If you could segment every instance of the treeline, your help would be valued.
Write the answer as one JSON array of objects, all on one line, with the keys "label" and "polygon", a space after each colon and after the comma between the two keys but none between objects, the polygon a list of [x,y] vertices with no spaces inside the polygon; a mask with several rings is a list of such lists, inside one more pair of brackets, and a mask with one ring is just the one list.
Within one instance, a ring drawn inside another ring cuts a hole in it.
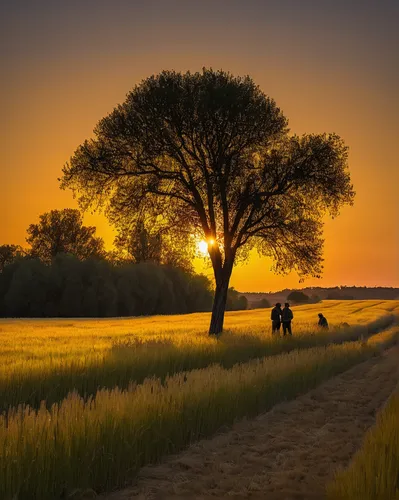
[{"label": "treeline", "polygon": [[[0,245],[0,317],[105,317],[176,314],[211,311],[214,291],[210,280],[202,275],[195,274],[192,263],[194,242],[189,239],[176,240],[169,235],[146,229],[142,222],[119,232],[115,242],[116,251],[106,253],[103,240],[97,237],[95,227],[85,227],[79,210],[65,209],[42,214],[38,224],[32,224],[27,228],[29,248],[25,249],[14,245]],[[227,310],[246,309],[248,304],[246,298],[232,288],[228,291]]]},{"label": "treeline", "polygon": [[5,317],[105,317],[187,313],[211,310],[213,293],[208,279],[204,276],[188,273],[181,269],[147,262],[135,264],[124,264],[117,266],[104,260],[93,259],[81,260],[72,255],[58,254],[50,265],[43,262],[36,258],[22,258],[5,267],[0,275],[0,316]]},{"label": "treeline", "polygon": [[276,292],[263,293],[245,292],[241,293],[248,299],[250,309],[253,308],[264,299],[271,304],[278,302],[290,301],[294,303],[316,303],[321,300],[395,300],[399,299],[399,288],[387,287],[373,287],[339,286],[327,288],[319,287],[309,287],[298,290],[286,289]]}]

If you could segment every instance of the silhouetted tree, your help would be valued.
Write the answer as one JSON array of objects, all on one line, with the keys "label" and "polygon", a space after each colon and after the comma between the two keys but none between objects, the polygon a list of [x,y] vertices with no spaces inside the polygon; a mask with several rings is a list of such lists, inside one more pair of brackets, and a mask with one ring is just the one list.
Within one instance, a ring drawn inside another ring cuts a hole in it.
[{"label": "silhouetted tree", "polygon": [[292,291],[287,297],[287,301],[292,302],[299,304],[305,303],[309,302],[309,296],[304,293],[300,291]]},{"label": "silhouetted tree", "polygon": [[16,261],[18,258],[22,258],[25,254],[24,250],[18,245],[0,245],[0,272],[4,271],[5,266],[9,265]]},{"label": "silhouetted tree", "polygon": [[232,311],[237,310],[246,310],[248,307],[248,302],[247,298],[243,295],[242,295],[232,287],[228,289],[226,305],[226,310]]},{"label": "silhouetted tree", "polygon": [[350,295],[339,292],[332,292],[327,295],[326,300],[353,300],[356,298],[352,295]]},{"label": "silhouetted tree", "polygon": [[252,309],[265,308],[269,308],[270,306],[270,302],[265,298],[263,298],[258,301],[254,302],[252,305]]},{"label": "silhouetted tree", "polygon": [[46,263],[50,263],[55,256],[60,253],[72,254],[82,260],[92,257],[100,257],[104,256],[104,244],[103,239],[95,236],[96,228],[89,226],[83,226],[83,219],[79,210],[73,209],[65,209],[61,210],[53,210],[40,216],[38,224],[31,224],[27,230],[28,236],[26,240],[31,246],[31,254]]},{"label": "silhouetted tree", "polygon": [[188,312],[203,312],[210,311],[212,306],[212,302],[213,292],[211,288],[211,284],[209,280],[206,276],[202,275],[194,274],[189,275],[191,278],[188,282],[188,288],[186,292],[186,307]]},{"label": "silhouetted tree", "polygon": [[180,269],[148,262],[115,266],[105,260],[95,259],[80,260],[69,254],[59,253],[49,265],[37,258],[19,259],[7,266],[0,275],[0,315],[22,317],[102,317],[184,313],[206,311],[210,311],[212,303],[212,292],[209,280],[205,276],[193,275]]},{"label": "silhouetted tree", "polygon": [[256,247],[261,254],[274,258],[276,271],[285,272],[294,269],[302,275],[319,275],[321,271],[322,251],[322,217],[326,211],[336,216],[341,205],[352,202],[354,195],[347,166],[347,148],[336,134],[309,135],[301,137],[288,135],[287,121],[273,100],[265,95],[250,77],[235,77],[228,73],[204,69],[202,73],[180,73],[165,71],[144,81],[129,93],[124,103],[99,122],[94,131],[95,138],[84,142],[64,168],[61,187],[79,191],[81,207],[106,205],[111,222],[126,217],[141,217],[143,213],[162,218],[171,226],[206,238],[215,278],[216,287],[209,333],[216,334],[222,331],[230,277],[236,257],[244,258],[252,247]]},{"label": "silhouetted tree", "polygon": [[136,225],[129,230],[120,231],[115,239],[114,243],[117,249],[124,255],[125,255],[127,260],[131,260],[133,263],[150,262],[161,263],[161,236],[159,233],[155,234],[151,234],[144,226],[143,221],[138,221]]},{"label": "silhouetted tree", "polygon": [[144,262],[152,262],[181,268],[188,272],[193,272],[193,261],[195,253],[195,239],[186,234],[174,235],[168,230],[164,231],[162,227],[153,227],[149,230],[145,225],[143,220],[138,220],[133,226],[124,224],[118,227],[118,234],[115,239],[114,244],[117,250],[114,255],[114,260],[137,263]]},{"label": "silhouetted tree", "polygon": [[46,316],[46,309],[49,279],[49,274],[47,266],[39,260],[33,258],[22,260],[16,267],[8,288],[4,297],[4,302],[6,306],[9,316],[28,317],[41,317]]}]

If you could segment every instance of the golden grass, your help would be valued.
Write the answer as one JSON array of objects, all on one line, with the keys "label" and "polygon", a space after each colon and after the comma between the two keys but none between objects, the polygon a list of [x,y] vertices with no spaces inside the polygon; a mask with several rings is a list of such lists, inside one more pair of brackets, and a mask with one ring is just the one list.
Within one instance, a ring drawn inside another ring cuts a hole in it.
[{"label": "golden grass", "polygon": [[399,387],[378,416],[376,424],[366,435],[362,448],[355,456],[347,470],[339,472],[332,483],[327,488],[327,495],[329,500],[399,500]]},{"label": "golden grass", "polygon": [[361,341],[297,351],[236,365],[228,370],[218,365],[168,377],[163,383],[157,378],[146,379],[142,385],[133,384],[127,389],[100,390],[93,399],[86,401],[74,392],[49,410],[43,405],[38,411],[21,407],[11,410],[0,419],[0,449],[4,451],[0,456],[0,499],[52,499],[60,495],[63,488],[93,488],[99,492],[126,485],[141,465],[155,462],[168,453],[173,452],[202,437],[212,434],[222,426],[244,416],[251,416],[268,409],[276,403],[308,390],[324,380],[375,354],[379,350],[397,341],[399,332],[395,327],[366,341]]},{"label": "golden grass", "polygon": [[[154,375],[163,378],[171,374],[204,367],[216,362],[228,369],[236,363],[299,349],[356,339],[387,327],[399,311],[399,301],[331,301],[320,304],[294,307],[294,334],[292,338],[272,337],[270,331],[270,309],[226,313],[226,333],[218,339],[207,335],[209,314],[195,314],[180,316],[161,316],[145,318],[91,320],[0,320],[0,411],[25,402],[37,408],[44,399],[49,405],[62,399],[73,389],[86,398],[95,393],[99,387],[111,388],[115,386],[126,389],[131,381],[142,382],[146,377]],[[330,323],[331,330],[327,333],[314,328],[319,310],[324,312]],[[351,327],[341,328],[343,322],[349,323]]]},{"label": "golden grass", "polygon": [[[237,418],[266,410],[279,401],[290,398],[373,354],[396,339],[397,330],[389,330],[366,340],[370,335],[391,325],[399,313],[399,301],[331,301],[294,308],[294,336],[290,338],[272,337],[270,331],[270,309],[226,313],[226,333],[219,338],[208,337],[209,314],[94,320],[0,320],[0,403],[4,413],[0,421],[0,498],[6,500],[49,499],[59,495],[64,487],[93,487],[100,492],[111,489],[132,478],[138,468],[213,432]],[[318,311],[324,312],[330,322],[330,332],[315,329]],[[329,344],[362,338],[360,341],[325,347]],[[344,321],[351,326],[342,327]]]},{"label": "golden grass", "polygon": [[[22,360],[57,358],[69,358],[78,355],[84,356],[108,350],[118,341],[138,338],[142,340],[167,339],[175,344],[212,342],[207,334],[210,318],[210,313],[197,313],[186,315],[141,317],[136,318],[90,319],[0,319],[0,355],[7,363],[18,362]],[[354,325],[367,323],[387,314],[399,314],[399,301],[372,301],[327,301],[317,304],[292,307],[295,315],[293,324],[294,332],[298,333],[314,328],[317,323],[317,313],[321,311],[326,315],[332,328],[344,322]],[[225,330],[234,333],[250,333],[269,337],[271,332],[270,309],[259,309],[250,311],[226,312]]]}]

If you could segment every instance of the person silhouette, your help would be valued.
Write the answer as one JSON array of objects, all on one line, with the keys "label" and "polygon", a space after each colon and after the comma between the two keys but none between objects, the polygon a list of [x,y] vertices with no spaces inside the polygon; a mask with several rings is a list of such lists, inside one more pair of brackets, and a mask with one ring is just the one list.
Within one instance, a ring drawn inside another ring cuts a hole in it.
[{"label": "person silhouette", "polygon": [[273,308],[271,312],[272,328],[272,334],[281,332],[280,331],[281,323],[281,316],[282,312],[280,303],[276,303],[274,308]]},{"label": "person silhouette", "polygon": [[318,316],[319,317],[318,326],[322,328],[327,329],[329,328],[327,319],[325,317],[322,313],[319,313]]},{"label": "person silhouette", "polygon": [[292,311],[288,302],[284,304],[286,305],[282,311],[282,315],[281,316],[282,318],[283,334],[286,335],[287,330],[289,334],[292,335],[291,322],[294,316]]}]

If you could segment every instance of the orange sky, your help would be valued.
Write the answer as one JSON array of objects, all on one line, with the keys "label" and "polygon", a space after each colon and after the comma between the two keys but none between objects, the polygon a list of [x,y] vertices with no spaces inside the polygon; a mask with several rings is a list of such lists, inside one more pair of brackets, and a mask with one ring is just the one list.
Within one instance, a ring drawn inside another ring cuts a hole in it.
[{"label": "orange sky", "polygon": [[[325,221],[325,268],[322,280],[307,280],[298,286],[374,285],[399,286],[399,212],[398,193],[399,179],[397,153],[399,104],[397,94],[399,68],[394,56],[399,42],[395,29],[399,12],[392,1],[380,2],[352,2],[358,9],[346,7],[344,2],[329,2],[335,9],[311,8],[310,2],[271,2],[268,12],[261,1],[202,2],[158,1],[139,6],[132,2],[118,0],[114,2],[71,2],[61,8],[48,1],[39,2],[42,10],[22,1],[3,9],[2,64],[6,78],[1,80],[0,193],[0,243],[24,244],[26,227],[42,213],[54,208],[76,207],[71,194],[59,190],[57,178],[63,165],[82,141],[90,136],[95,123],[122,101],[129,89],[142,79],[163,69],[199,70],[204,66],[228,70],[235,74],[250,74],[266,93],[275,99],[289,120],[292,133],[335,132],[342,136],[350,148],[350,169],[357,194],[354,207],[345,208],[338,219]],[[297,276],[278,277],[269,272],[270,263],[254,254],[246,265],[236,266],[231,284],[241,291],[268,291],[299,285]],[[87,215],[84,222],[95,225],[109,247],[112,243],[113,234],[104,217]]]}]

